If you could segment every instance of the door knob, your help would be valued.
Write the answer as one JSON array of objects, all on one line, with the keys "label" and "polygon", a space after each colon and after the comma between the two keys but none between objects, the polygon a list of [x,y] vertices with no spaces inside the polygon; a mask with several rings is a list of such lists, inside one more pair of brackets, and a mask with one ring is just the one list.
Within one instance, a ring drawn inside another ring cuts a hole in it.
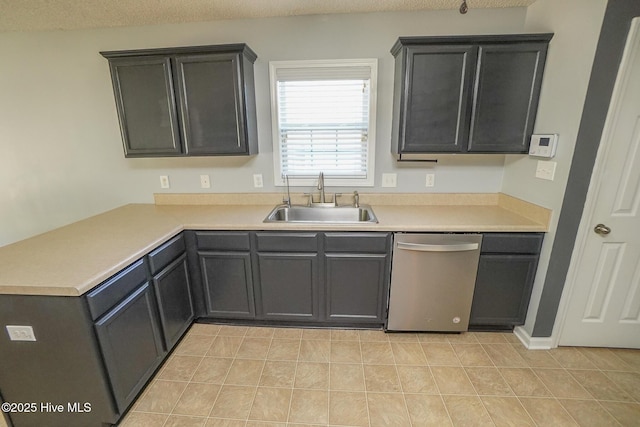
[{"label": "door knob", "polygon": [[608,235],[611,231],[611,229],[605,225],[603,224],[597,224],[594,229],[594,232],[600,235]]}]

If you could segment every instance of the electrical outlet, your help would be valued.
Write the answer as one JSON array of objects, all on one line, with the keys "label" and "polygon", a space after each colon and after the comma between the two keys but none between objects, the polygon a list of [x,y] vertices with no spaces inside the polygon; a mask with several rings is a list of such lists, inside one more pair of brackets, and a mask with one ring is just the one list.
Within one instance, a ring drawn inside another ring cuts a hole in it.
[{"label": "electrical outlet", "polygon": [[434,187],[435,185],[435,174],[431,173],[427,173],[426,175],[426,179],[425,186],[428,187]]},{"label": "electrical outlet", "polygon": [[535,176],[538,178],[553,181],[554,179],[557,163],[552,161],[538,161],[537,164],[536,172]]},{"label": "electrical outlet", "polygon": [[170,188],[169,176],[163,175],[161,176],[160,177],[160,184],[161,188],[166,189]]},{"label": "electrical outlet", "polygon": [[7,332],[11,341],[36,341],[32,326],[6,325]]},{"label": "electrical outlet", "polygon": [[211,184],[209,175],[205,175],[200,175],[200,182],[201,188],[205,189],[206,188],[210,188]]},{"label": "electrical outlet", "polygon": [[382,176],[382,187],[396,187],[397,185],[397,174],[393,173],[383,173]]},{"label": "electrical outlet", "polygon": [[255,174],[253,175],[254,187],[257,188],[262,188],[263,186],[263,175],[261,174]]}]

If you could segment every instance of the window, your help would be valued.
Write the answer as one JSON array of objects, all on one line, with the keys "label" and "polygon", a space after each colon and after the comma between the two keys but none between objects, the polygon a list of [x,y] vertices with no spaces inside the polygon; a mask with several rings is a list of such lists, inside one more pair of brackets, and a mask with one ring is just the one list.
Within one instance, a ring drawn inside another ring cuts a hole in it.
[{"label": "window", "polygon": [[284,185],[284,177],[289,176],[292,185],[312,185],[320,172],[324,173],[326,184],[336,186],[373,186],[377,59],[310,61],[286,61],[270,62],[275,174],[276,185]]}]

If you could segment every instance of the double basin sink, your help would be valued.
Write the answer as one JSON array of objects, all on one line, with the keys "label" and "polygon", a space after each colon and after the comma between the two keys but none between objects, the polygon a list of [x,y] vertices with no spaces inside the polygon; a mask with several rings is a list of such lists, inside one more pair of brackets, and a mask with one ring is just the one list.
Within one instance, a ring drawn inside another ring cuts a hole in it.
[{"label": "double basin sink", "polygon": [[276,206],[267,216],[263,222],[268,223],[318,223],[341,224],[368,223],[377,223],[378,221],[370,205],[361,205],[357,207],[351,206],[331,206],[281,205]]}]

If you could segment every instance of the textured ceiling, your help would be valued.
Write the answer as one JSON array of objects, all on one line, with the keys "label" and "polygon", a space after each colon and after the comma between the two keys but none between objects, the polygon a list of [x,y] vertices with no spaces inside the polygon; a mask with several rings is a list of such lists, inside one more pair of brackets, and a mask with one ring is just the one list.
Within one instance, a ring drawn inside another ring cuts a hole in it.
[{"label": "textured ceiling", "polygon": [[[62,30],[147,25],[167,23],[178,23],[232,19],[321,14],[427,10],[432,9],[457,9],[460,5],[461,0],[0,0],[0,32],[17,31]],[[470,9],[483,8],[527,7],[536,0],[466,0]]]}]

